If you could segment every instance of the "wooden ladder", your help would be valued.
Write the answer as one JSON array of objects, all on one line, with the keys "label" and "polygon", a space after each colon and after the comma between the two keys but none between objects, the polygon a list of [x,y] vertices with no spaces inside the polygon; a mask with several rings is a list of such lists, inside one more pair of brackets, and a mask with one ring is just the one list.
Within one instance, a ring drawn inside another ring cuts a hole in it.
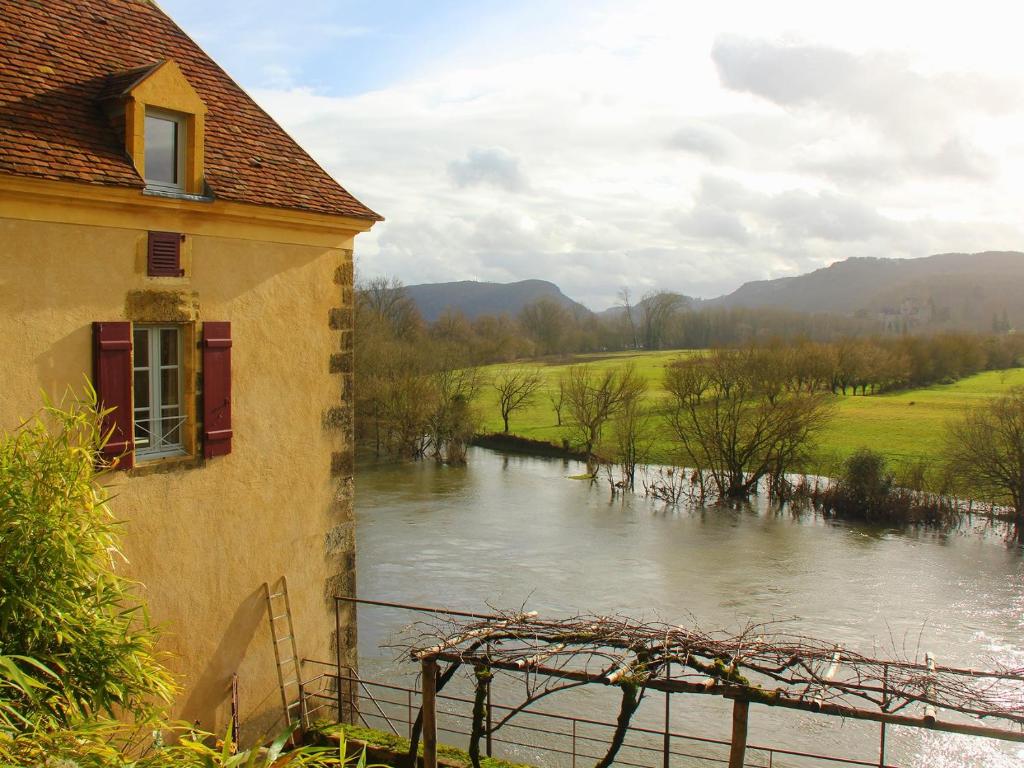
[{"label": "wooden ladder", "polygon": [[299,679],[299,662],[286,577],[282,576],[279,582],[281,590],[273,592],[269,584],[265,582],[264,587],[276,666],[286,724],[291,725],[301,720],[302,710]]}]

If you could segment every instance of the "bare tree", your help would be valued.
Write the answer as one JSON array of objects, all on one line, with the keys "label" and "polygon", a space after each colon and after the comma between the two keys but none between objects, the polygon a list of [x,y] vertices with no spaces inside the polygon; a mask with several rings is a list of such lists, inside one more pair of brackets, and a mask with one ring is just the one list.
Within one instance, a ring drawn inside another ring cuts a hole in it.
[{"label": "bare tree", "polygon": [[562,350],[563,342],[569,331],[573,320],[567,309],[550,296],[544,296],[522,308],[519,317],[520,323],[537,344],[540,354],[552,354]]},{"label": "bare tree", "polygon": [[413,337],[422,329],[422,320],[414,301],[410,297],[401,281],[396,278],[378,277],[364,281],[356,287],[357,314],[361,311],[364,315],[368,314],[387,324],[395,337],[406,339]]},{"label": "bare tree", "polygon": [[949,463],[960,483],[975,493],[986,493],[990,500],[1008,501],[1013,508],[1017,537],[1024,541],[1024,388],[1015,388],[1007,395],[971,410],[961,419],[947,427],[947,452]]},{"label": "bare tree", "polygon": [[557,426],[562,426],[562,412],[565,404],[566,378],[564,374],[557,379],[554,387],[548,391],[547,396],[556,414]]},{"label": "bare tree", "polygon": [[620,485],[632,491],[635,487],[635,479],[637,466],[646,460],[652,443],[650,411],[644,408],[642,397],[646,390],[645,386],[635,388],[625,397],[622,407],[612,420],[612,428],[616,459],[620,467],[622,475]]},{"label": "bare tree", "polygon": [[779,392],[773,380],[769,387],[758,373],[759,367],[752,363],[753,350],[718,350],[708,355],[680,360],[666,371],[665,386],[671,397],[666,419],[672,433],[678,441],[684,458],[692,466],[709,473],[720,498],[744,498],[754,491],[762,478],[769,477],[773,483],[782,482],[787,471],[805,458],[810,441],[824,425],[831,412],[830,397]]},{"label": "bare tree", "polygon": [[535,369],[509,368],[502,369],[492,384],[498,393],[498,400],[503,420],[504,433],[509,433],[509,420],[512,413],[530,404],[541,387],[543,380],[539,370]]},{"label": "bare tree", "polygon": [[597,471],[594,452],[601,439],[603,429],[609,419],[617,415],[628,401],[638,398],[646,387],[646,382],[638,376],[631,364],[615,368],[598,369],[585,365],[576,365],[569,368],[566,378],[565,397],[573,431],[587,458],[588,469],[592,475]]},{"label": "bare tree", "polygon": [[636,326],[633,315],[634,308],[631,303],[631,293],[629,287],[623,287],[618,291],[619,305],[623,308],[625,324],[628,330],[629,339],[631,343],[628,348],[634,349],[638,348],[638,339]]},{"label": "bare tree", "polygon": [[685,301],[680,294],[663,291],[656,291],[645,296],[640,305],[642,311],[641,320],[641,326],[644,348],[653,350],[661,349],[666,340],[667,333],[672,320]]},{"label": "bare tree", "polygon": [[450,361],[445,364],[441,364],[431,378],[434,386],[434,406],[426,421],[426,430],[433,457],[436,461],[452,464],[465,464],[466,449],[477,427],[477,415],[472,406],[481,387],[482,379],[478,368],[455,364]]},{"label": "bare tree", "polygon": [[423,451],[424,419],[431,409],[434,398],[430,376],[434,362],[418,331],[407,337],[396,337],[391,321],[371,304],[360,299],[356,304],[355,321],[359,334],[359,343],[355,347],[355,428],[358,443],[362,446],[371,445],[378,456],[386,453],[405,458],[419,458]]}]

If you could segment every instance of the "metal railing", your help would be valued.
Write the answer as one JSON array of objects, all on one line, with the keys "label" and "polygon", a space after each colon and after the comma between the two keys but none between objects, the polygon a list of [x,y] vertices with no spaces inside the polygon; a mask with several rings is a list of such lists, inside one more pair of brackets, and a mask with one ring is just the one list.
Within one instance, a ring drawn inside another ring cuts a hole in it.
[{"label": "metal railing", "polygon": [[[176,451],[182,449],[182,428],[187,419],[187,415],[167,416],[157,418],[135,419],[135,440],[138,452],[148,454],[161,454]],[[172,422],[171,427],[167,427],[163,422]],[[159,431],[154,427],[159,422]]]},{"label": "metal railing", "polygon": [[[367,680],[346,667],[340,676],[333,671],[321,673],[302,684],[302,722],[308,727],[315,722],[335,719],[331,716],[338,711],[339,690],[351,704],[352,721],[368,727],[389,731],[400,737],[411,738],[420,704],[420,690],[406,686]],[[511,750],[526,750],[537,755],[547,755],[573,768],[602,758],[617,723],[530,708],[520,709],[492,702],[488,710],[488,732],[492,710],[498,719],[513,712],[534,722],[507,722],[499,732],[486,740],[486,755],[491,756],[496,745],[506,754]],[[728,765],[729,741],[668,730],[631,725],[616,764],[636,768],[649,768],[682,763],[688,766]],[[810,761],[818,765],[896,768],[893,764],[754,744],[748,744],[749,758],[744,764],[753,768],[777,768],[780,759]],[[467,709],[472,707],[473,699],[439,692],[436,699],[446,707],[438,709],[438,730],[453,736],[469,738],[472,718]],[[335,664],[306,659],[305,663],[335,669]]]}]

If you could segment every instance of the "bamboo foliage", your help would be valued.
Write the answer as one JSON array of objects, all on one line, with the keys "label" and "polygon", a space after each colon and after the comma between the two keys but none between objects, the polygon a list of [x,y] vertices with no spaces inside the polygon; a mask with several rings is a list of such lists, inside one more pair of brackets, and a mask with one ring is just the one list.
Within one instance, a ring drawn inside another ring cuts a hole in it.
[{"label": "bamboo foliage", "polygon": [[20,712],[62,723],[81,716],[127,713],[147,717],[155,704],[168,701],[175,688],[154,652],[155,635],[143,607],[133,595],[134,584],[119,573],[118,529],[97,473],[98,450],[105,436],[100,433],[94,393],[88,388],[83,396],[63,405],[48,404],[37,416],[0,439],[0,650],[7,658],[6,665],[45,684],[47,695],[39,695],[37,686],[6,687],[0,695],[9,696]]}]

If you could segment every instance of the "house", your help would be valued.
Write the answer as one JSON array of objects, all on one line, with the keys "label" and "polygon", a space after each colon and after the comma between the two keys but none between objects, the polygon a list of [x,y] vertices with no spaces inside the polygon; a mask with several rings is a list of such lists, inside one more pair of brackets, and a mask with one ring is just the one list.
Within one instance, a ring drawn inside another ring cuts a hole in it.
[{"label": "house", "polygon": [[284,716],[263,585],[287,576],[299,657],[335,660],[336,633],[343,662],[354,663],[356,626],[346,610],[336,632],[332,595],[353,592],[355,557],[352,505],[352,253],[354,238],[381,219],[328,175],[153,2],[138,0],[0,0],[0,319],[0,354],[5,370],[0,396],[0,428],[11,429],[41,406],[41,390],[56,398],[91,377],[109,414],[108,458],[118,466],[109,476],[113,511],[124,520],[128,575],[137,580],[154,619],[164,627],[164,646],[184,691],[172,714],[222,733],[231,716],[234,679],[241,724],[250,737],[273,730]]}]

